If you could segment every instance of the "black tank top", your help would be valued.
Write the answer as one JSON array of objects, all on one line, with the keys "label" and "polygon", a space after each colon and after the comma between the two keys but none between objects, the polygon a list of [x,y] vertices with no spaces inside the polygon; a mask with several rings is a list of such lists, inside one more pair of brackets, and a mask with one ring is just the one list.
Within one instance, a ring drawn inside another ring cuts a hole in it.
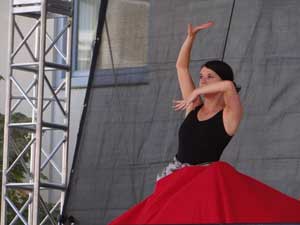
[{"label": "black tank top", "polygon": [[223,110],[220,111],[212,117],[208,119],[203,121],[198,121],[197,114],[203,103],[189,113],[181,125],[179,131],[179,142],[178,151],[176,157],[180,162],[184,163],[188,163],[193,165],[206,162],[218,161],[220,158],[223,151],[233,136],[228,135],[225,130],[223,123]]}]

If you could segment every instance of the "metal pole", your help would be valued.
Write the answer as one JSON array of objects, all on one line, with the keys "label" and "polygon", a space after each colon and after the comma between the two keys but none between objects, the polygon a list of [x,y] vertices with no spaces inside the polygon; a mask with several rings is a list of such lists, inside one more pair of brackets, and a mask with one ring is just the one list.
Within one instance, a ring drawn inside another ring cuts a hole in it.
[{"label": "metal pole", "polygon": [[[34,55],[37,60],[39,57],[39,49],[40,31],[40,27],[37,27],[37,28],[35,32],[35,44]],[[30,173],[33,174],[34,172],[35,152],[36,146],[36,142],[35,142],[31,145],[30,164]],[[33,209],[32,204],[29,204],[28,209],[28,224],[32,224],[33,218]],[[38,104],[37,103],[37,84],[36,82],[33,88],[33,96],[36,100],[33,101],[34,105]],[[36,120],[36,112],[32,111],[32,122],[33,124]],[[32,202],[33,197],[33,193],[31,191],[29,194],[29,198]],[[32,133],[31,135],[31,139],[35,139],[36,138],[35,133]],[[34,76],[34,80],[37,80],[37,75],[35,72]],[[35,181],[32,179],[30,179],[30,183],[32,183]]]},{"label": "metal pole", "polygon": [[[67,186],[68,182],[68,166],[69,144],[69,129],[63,133],[65,133],[65,141],[63,145],[62,164],[62,178],[61,182]],[[64,123],[69,127],[70,122],[70,105],[71,97],[70,99],[71,83],[71,73],[70,71],[65,73],[65,99],[66,97],[65,106],[65,111],[68,116],[69,114],[69,116],[64,118]],[[67,23],[71,24],[68,28],[67,33],[67,48],[66,50],[67,54],[66,59],[66,63],[70,65],[70,68],[72,68],[72,44],[71,46],[72,41],[73,25],[72,26],[73,20],[72,22],[73,15],[72,17],[68,19]],[[62,192],[61,195],[61,201],[60,214],[62,214],[65,197],[66,192]]]},{"label": "metal pole", "polygon": [[45,52],[45,45],[46,29],[47,23],[46,25],[47,15],[47,0],[43,0],[41,3],[40,29],[39,56],[38,79],[37,102],[37,112],[36,135],[36,144],[34,160],[34,174],[33,178],[34,178],[32,212],[33,216],[32,225],[39,225],[39,219],[38,217],[39,213],[39,206],[40,184],[40,169],[41,159],[42,137],[43,115],[43,108],[44,86],[44,76],[45,70],[44,72],[45,60],[45,54],[41,54]]},{"label": "metal pole", "polygon": [[6,171],[8,167],[8,159],[9,155],[8,151],[9,145],[9,125],[11,118],[10,110],[11,108],[11,92],[12,88],[11,86],[12,84],[10,78],[12,74],[12,70],[10,65],[12,64],[12,57],[11,57],[13,50],[14,46],[13,42],[14,38],[14,16],[12,12],[13,10],[13,4],[12,0],[11,0],[9,4],[9,26],[8,49],[8,68],[6,84],[6,97],[5,114],[4,131],[3,154],[3,162],[2,179],[2,183],[1,206],[1,225],[5,225],[7,220],[6,216],[7,206],[5,198],[6,198],[7,192],[6,183],[7,185],[7,180]]}]

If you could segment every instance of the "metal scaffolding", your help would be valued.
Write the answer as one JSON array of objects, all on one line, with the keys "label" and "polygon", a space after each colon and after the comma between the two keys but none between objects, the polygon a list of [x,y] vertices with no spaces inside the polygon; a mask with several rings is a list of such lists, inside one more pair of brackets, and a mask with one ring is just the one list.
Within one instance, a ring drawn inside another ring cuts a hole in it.
[{"label": "metal scaffolding", "polygon": [[[72,0],[68,1],[56,0],[11,0],[9,16],[9,40],[8,51],[9,51],[6,98],[4,133],[2,189],[1,202],[1,225],[14,224],[19,220],[24,224],[57,224],[58,219],[53,215],[57,211],[61,212],[67,187],[68,149],[69,142],[70,94],[72,42],[72,26],[73,4]],[[12,132],[19,129],[28,132],[29,136],[27,144],[18,150],[12,148],[13,139]],[[27,105],[32,122],[12,122],[12,115],[20,105]],[[11,173],[17,165],[21,165],[26,173],[26,179],[18,183],[11,181]],[[26,201],[19,203],[11,194],[18,193],[26,196]],[[60,31],[56,31],[48,24],[63,21]],[[24,32],[22,20],[29,20],[32,28],[28,31]],[[45,179],[43,174],[54,170],[53,181],[49,178]],[[61,115],[52,116],[48,109],[57,108]],[[51,198],[58,198],[51,203],[47,193],[52,191],[56,193]],[[50,136],[56,142],[53,146],[45,144]],[[29,57],[19,57],[22,52],[26,51]],[[13,217],[8,221],[8,212],[13,212]],[[14,160],[10,160],[13,153],[15,155]],[[30,160],[24,161],[26,155]],[[59,79],[53,79],[56,75]]]}]

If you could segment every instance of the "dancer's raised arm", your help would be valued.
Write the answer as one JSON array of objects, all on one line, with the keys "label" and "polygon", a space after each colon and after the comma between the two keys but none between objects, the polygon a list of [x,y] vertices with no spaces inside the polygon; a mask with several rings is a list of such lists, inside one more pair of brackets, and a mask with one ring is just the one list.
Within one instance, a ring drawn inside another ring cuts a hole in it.
[{"label": "dancer's raised arm", "polygon": [[[204,24],[194,27],[193,28],[191,24],[188,24],[188,27],[187,36],[181,48],[177,59],[176,66],[178,77],[178,79],[182,95],[182,98],[185,99],[192,93],[195,88],[195,85],[193,81],[189,70],[190,56],[192,45],[198,31],[205,29],[213,25],[213,22],[209,22]],[[194,104],[187,108],[186,111],[186,115],[195,107],[200,104],[201,104],[201,100],[199,97],[194,103]]]}]

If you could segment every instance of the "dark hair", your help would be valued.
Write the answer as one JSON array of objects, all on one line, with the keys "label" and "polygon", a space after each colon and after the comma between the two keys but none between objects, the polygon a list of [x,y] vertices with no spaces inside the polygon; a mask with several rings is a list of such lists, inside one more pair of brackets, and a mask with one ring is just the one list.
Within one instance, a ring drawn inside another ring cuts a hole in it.
[{"label": "dark hair", "polygon": [[232,68],[226,63],[223,61],[216,60],[212,60],[205,63],[201,66],[201,68],[206,67],[212,70],[218,74],[222,79],[223,80],[228,80],[232,81],[235,86],[237,92],[239,92],[241,89],[241,87],[237,85],[234,81],[234,76]]}]

